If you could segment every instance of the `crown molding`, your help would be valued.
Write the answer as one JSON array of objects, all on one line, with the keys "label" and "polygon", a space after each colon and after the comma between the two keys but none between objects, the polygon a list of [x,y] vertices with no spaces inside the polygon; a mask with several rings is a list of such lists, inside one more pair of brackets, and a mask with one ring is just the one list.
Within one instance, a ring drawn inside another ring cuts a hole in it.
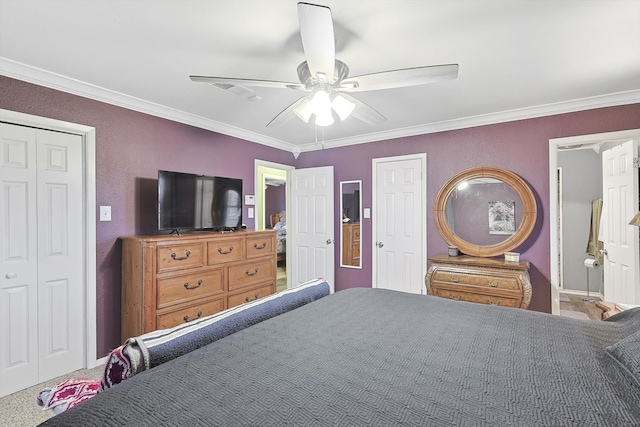
[{"label": "crown molding", "polygon": [[45,70],[0,57],[0,74],[9,77],[121,107],[256,143],[291,152],[297,158],[300,153],[319,150],[433,133],[514,121],[574,112],[597,108],[640,103],[640,90],[636,90],[549,104],[463,118],[380,132],[376,132],[326,141],[322,145],[313,143],[296,145],[199,116],[147,101]]},{"label": "crown molding", "polygon": [[635,90],[604,95],[519,109],[518,109],[445,121],[375,133],[363,134],[357,136],[325,141],[322,148],[315,144],[306,144],[298,147],[300,152],[314,151],[323,148],[325,149],[366,143],[427,134],[521,120],[575,112],[599,108],[640,103],[640,90]]},{"label": "crown molding", "polygon": [[291,152],[293,148],[292,144],[209,119],[121,93],[107,89],[59,74],[0,57],[0,74],[12,78],[106,103],[158,117],[189,125],[207,130]]}]

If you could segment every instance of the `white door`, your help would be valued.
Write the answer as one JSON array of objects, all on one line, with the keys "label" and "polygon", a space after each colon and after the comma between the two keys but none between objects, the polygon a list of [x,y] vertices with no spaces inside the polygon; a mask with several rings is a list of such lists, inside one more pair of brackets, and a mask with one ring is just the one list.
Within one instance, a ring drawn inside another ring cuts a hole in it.
[{"label": "white door", "polygon": [[0,395],[4,395],[83,367],[84,345],[83,237],[82,196],[82,141],[80,136],[7,124],[0,124],[0,183],[2,190],[0,205],[0,235],[2,243],[0,265]]},{"label": "white door", "polygon": [[373,287],[383,288],[419,294],[425,293],[424,279],[426,272],[426,154],[413,155],[380,159],[373,159],[373,208],[373,269]]},{"label": "white door", "polygon": [[631,140],[603,152],[603,211],[601,219],[604,245],[606,252],[604,259],[604,298],[608,301],[636,304],[640,304],[640,261],[638,256],[639,250],[639,228],[628,224],[638,210],[638,196],[639,192],[638,169],[633,167],[633,159],[638,156],[638,140]]},{"label": "white door", "polygon": [[324,278],[334,290],[335,237],[334,232],[334,174],[332,166],[291,170],[287,172],[287,205],[287,279],[289,288],[316,278]]}]

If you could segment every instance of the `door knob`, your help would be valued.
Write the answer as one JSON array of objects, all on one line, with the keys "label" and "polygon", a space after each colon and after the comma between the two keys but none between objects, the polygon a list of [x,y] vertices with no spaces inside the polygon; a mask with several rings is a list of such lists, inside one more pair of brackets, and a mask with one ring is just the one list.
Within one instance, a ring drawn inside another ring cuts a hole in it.
[{"label": "door knob", "polygon": [[385,245],[381,242],[378,242],[377,245],[380,249],[381,248]]},{"label": "door knob", "polygon": [[5,277],[8,279],[16,278],[17,276],[18,275],[14,272],[9,272],[11,273],[7,273]]},{"label": "door knob", "polygon": [[605,256],[608,257],[608,253],[607,249],[600,249],[599,252]]},{"label": "door knob", "polygon": [[333,240],[331,239],[327,239],[326,244],[329,245],[333,243]]}]

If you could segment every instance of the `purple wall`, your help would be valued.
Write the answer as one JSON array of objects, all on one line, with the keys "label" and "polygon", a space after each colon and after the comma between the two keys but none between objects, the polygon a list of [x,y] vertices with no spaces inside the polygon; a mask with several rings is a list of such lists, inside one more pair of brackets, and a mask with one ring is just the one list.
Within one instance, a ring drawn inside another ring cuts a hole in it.
[{"label": "purple wall", "polygon": [[[368,144],[302,153],[296,162],[291,153],[69,94],[0,76],[0,108],[96,127],[96,187],[97,205],[112,205],[112,222],[97,222],[97,353],[100,358],[120,344],[120,277],[121,249],[118,236],[155,232],[156,182],[158,169],[237,177],[244,179],[244,194],[254,194],[254,158],[301,167],[333,165],[335,170],[336,231],[339,226],[339,181],[359,179],[363,181],[363,207],[371,207],[371,166],[373,158],[427,152],[427,254],[431,255],[446,252],[446,245],[438,235],[433,222],[433,200],[439,189],[453,174],[468,167],[484,165],[504,167],[517,173],[532,187],[538,203],[538,220],[532,236],[518,250],[532,265],[533,296],[530,309],[550,312],[549,222],[548,139],[553,138],[629,129],[640,127],[640,104],[608,108],[378,142]],[[371,286],[371,221],[363,218],[363,270],[336,267],[336,289]],[[339,266],[339,251],[336,251],[336,266]],[[245,219],[250,229],[254,220]]]},{"label": "purple wall", "polygon": [[270,227],[270,215],[275,213],[279,213],[285,210],[286,189],[286,185],[281,185],[279,186],[267,186],[265,193],[265,225]]},{"label": "purple wall", "polygon": [[[112,222],[97,222],[97,255],[97,356],[101,357],[120,344],[121,245],[118,236],[156,232],[157,176],[158,169],[243,178],[244,194],[254,194],[254,158],[284,164],[292,165],[295,159],[291,153],[107,104],[0,76],[0,108],[96,127],[96,205],[112,205]],[[243,217],[249,229],[254,227],[254,220],[247,218],[245,206]]]},{"label": "purple wall", "polygon": [[[427,257],[446,252],[448,247],[437,232],[433,218],[434,198],[444,183],[454,174],[466,168],[485,165],[502,167],[511,170],[523,178],[531,187],[536,198],[538,213],[536,225],[529,239],[520,247],[515,250],[521,253],[521,259],[530,261],[531,266],[530,273],[533,291],[530,309],[539,311],[550,312],[549,205],[549,139],[563,137],[640,128],[640,104],[604,108],[539,118],[370,143],[365,146],[357,145],[302,153],[296,163],[296,168],[333,165],[335,170],[335,204],[339,206],[339,181],[363,179],[363,207],[372,207],[372,159],[427,152]],[[362,219],[362,270],[336,267],[336,291],[351,287],[371,287],[372,238],[371,219]],[[339,251],[336,251],[336,266],[339,266]],[[336,216],[336,231],[340,225]]]}]

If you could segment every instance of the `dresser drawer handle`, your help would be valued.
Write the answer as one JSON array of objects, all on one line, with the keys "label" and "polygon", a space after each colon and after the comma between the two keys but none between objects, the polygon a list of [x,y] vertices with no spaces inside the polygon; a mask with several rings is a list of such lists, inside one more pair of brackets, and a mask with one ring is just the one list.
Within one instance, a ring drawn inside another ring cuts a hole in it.
[{"label": "dresser drawer handle", "polygon": [[193,286],[190,287],[188,282],[184,283],[184,285],[185,289],[190,290],[196,289],[202,285],[203,281],[201,278],[197,283],[198,283],[197,285]]},{"label": "dresser drawer handle", "polygon": [[223,249],[222,248],[218,248],[218,252],[223,255],[230,254],[233,250],[233,246],[229,246],[229,247],[228,251],[223,251]]},{"label": "dresser drawer handle", "polygon": [[499,280],[493,280],[489,279],[488,282],[489,286],[492,287],[498,287],[499,283]]},{"label": "dresser drawer handle", "polygon": [[460,276],[456,276],[450,275],[450,278],[451,282],[455,283],[459,283],[460,279]]},{"label": "dresser drawer handle", "polygon": [[[189,319],[189,316],[187,315],[186,314],[183,318],[184,322],[188,322],[195,319]],[[202,315],[202,311],[198,311],[197,316],[197,318],[200,318]]]},{"label": "dresser drawer handle", "polygon": [[172,258],[177,261],[185,260],[188,259],[191,254],[191,252],[187,250],[185,255],[187,256],[181,257],[177,257],[176,253],[171,253],[171,258]]},{"label": "dresser drawer handle", "polygon": [[258,250],[261,250],[265,248],[267,244],[266,242],[263,242],[262,246],[258,246],[258,244],[256,243],[254,243],[253,247]]},{"label": "dresser drawer handle", "polygon": [[461,299],[461,295],[460,293],[457,297],[455,296],[451,293],[450,294],[450,298],[453,300],[460,301]]},{"label": "dresser drawer handle", "polygon": [[487,299],[487,303],[490,305],[499,306],[500,304],[500,300],[492,301],[491,299]]},{"label": "dresser drawer handle", "polygon": [[253,276],[257,274],[259,270],[259,269],[257,266],[252,274],[249,270],[244,271],[246,272],[244,273],[248,276]]},{"label": "dresser drawer handle", "polygon": [[[249,302],[253,300],[249,297],[246,297],[245,300],[245,302]],[[257,299],[258,299],[259,295],[257,292],[254,296],[254,297],[253,301],[254,300]]]}]

